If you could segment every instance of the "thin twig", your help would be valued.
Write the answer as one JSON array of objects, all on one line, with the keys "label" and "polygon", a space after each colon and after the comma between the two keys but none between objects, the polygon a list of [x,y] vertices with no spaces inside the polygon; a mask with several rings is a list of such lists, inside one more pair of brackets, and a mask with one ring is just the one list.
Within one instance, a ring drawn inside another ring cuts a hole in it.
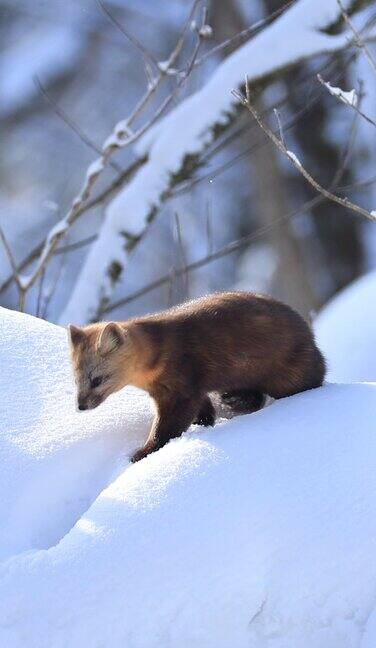
[{"label": "thin twig", "polygon": [[[358,113],[354,113],[354,115],[350,130],[349,136],[345,145],[342,152],[340,162],[338,168],[335,173],[329,188],[338,192],[340,189],[338,186],[342,179],[347,167],[350,156],[353,150],[357,130],[358,120]],[[360,102],[362,99],[360,96]]]},{"label": "thin twig", "polygon": [[[101,155],[101,148],[94,143],[72,119],[57,103],[51,96],[41,82],[38,76],[36,74],[33,78],[34,82],[40,93],[51,107],[53,110],[72,131],[77,134],[81,141],[87,146],[98,154]],[[120,165],[111,160],[109,165],[120,174],[123,170]]]},{"label": "thin twig", "polygon": [[45,277],[46,273],[46,269],[44,269],[40,276],[40,279],[38,289],[37,303],[36,312],[36,317],[40,317],[41,315],[42,310],[42,306],[43,290]]},{"label": "thin twig", "polygon": [[211,56],[219,53],[228,47],[235,44],[239,45],[246,41],[251,36],[253,36],[279,16],[293,4],[297,1],[295,0],[291,0],[264,18],[260,19],[255,23],[239,32],[233,36],[213,47],[207,52],[197,59],[195,63],[195,67],[200,65]]},{"label": "thin twig", "polygon": [[[192,272],[218,259],[228,255],[248,245],[252,242],[263,236],[273,229],[277,224],[285,221],[300,213],[307,211],[326,199],[322,196],[317,196],[292,212],[276,220],[271,224],[258,229],[256,233],[250,234],[243,237],[226,245],[214,252],[205,256],[200,259],[189,264],[186,267],[175,269],[173,277],[177,278],[188,272]],[[171,274],[168,273],[138,290],[123,298],[106,306],[101,312],[105,314],[128,304],[136,299],[149,293],[171,281]]]},{"label": "thin twig", "polygon": [[337,0],[337,3],[341,11],[342,16],[345,21],[353,33],[355,38],[355,43],[359,48],[363,50],[365,56],[374,72],[376,72],[376,62],[371,53],[369,49],[361,35],[355,27],[344,7],[341,0]]},{"label": "thin twig", "polygon": [[[167,307],[171,306],[173,302],[173,294],[175,281],[176,277],[182,275],[182,271],[177,274],[176,269],[173,265],[169,272],[167,276],[166,274],[166,283],[168,284],[167,297]],[[104,312],[106,311],[101,311]]]},{"label": "thin twig", "polygon": [[199,0],[194,0],[186,23],[174,49],[168,60],[167,65],[160,69],[159,74],[153,83],[149,85],[143,96],[131,113],[129,117],[118,124],[111,135],[105,142],[100,157],[93,163],[89,167],[82,187],[64,218],[60,221],[50,230],[37,263],[31,274],[27,277],[23,277],[18,285],[25,294],[35,282],[43,271],[56,249],[60,241],[66,234],[68,230],[87,207],[92,190],[103,170],[107,166],[114,151],[125,147],[136,142],[159,118],[189,76],[197,56],[201,41],[201,37],[199,32],[192,56],[185,73],[181,75],[175,87],[158,108],[150,119],[134,132],[130,130],[131,125],[143,110],[161,82],[166,75],[178,56],[183,46],[185,35],[196,7]]},{"label": "thin twig", "polygon": [[[212,180],[243,159],[269,142],[265,140],[250,145],[243,151],[237,154],[211,171],[180,183],[172,191],[172,197],[180,196],[189,191],[196,185],[207,180]],[[245,125],[237,129],[232,133],[226,137],[216,146],[211,148],[209,152],[202,156],[200,160],[200,167],[212,159],[216,153],[226,146],[249,129],[249,126]],[[295,126],[303,116],[305,116],[324,94],[326,90],[320,90],[299,110],[297,111],[285,125],[285,132]],[[276,105],[277,109],[281,107],[288,101],[291,93],[287,93]],[[265,117],[274,109],[271,105],[260,114]],[[356,55],[352,54],[348,59],[344,67],[347,68],[354,59]],[[306,77],[304,81],[308,80],[316,76],[316,72]],[[336,81],[343,72],[343,68],[334,78]],[[322,69],[328,66],[322,66]]]},{"label": "thin twig", "polygon": [[41,313],[41,318],[46,319],[47,312],[50,305],[52,299],[56,291],[57,286],[62,276],[62,273],[64,266],[66,256],[64,255],[67,253],[63,253],[55,277],[55,278],[47,292],[45,296],[43,311]]},{"label": "thin twig", "polygon": [[2,228],[0,226],[0,238],[3,244],[5,252],[12,270],[12,277],[16,284],[18,288],[19,294],[19,308],[21,312],[24,309],[25,297],[26,292],[23,286],[21,278],[18,271],[16,262],[13,255],[11,248],[9,244]]},{"label": "thin twig", "polygon": [[[370,124],[376,127],[376,122],[362,111],[359,107],[356,102],[349,101],[347,98],[347,94],[342,92],[341,94],[332,91],[333,89],[330,83],[325,81],[319,73],[317,78],[321,85],[326,88],[331,95],[335,97],[342,103],[343,103],[351,108],[355,111],[364,119]],[[361,88],[356,96],[360,98],[362,94]]]},{"label": "thin twig", "polygon": [[136,37],[128,32],[120,22],[112,13],[108,8],[101,0],[97,0],[100,7],[103,12],[116,28],[133,44],[136,49],[140,52],[143,59],[157,66],[158,62],[154,55],[150,52],[145,47]]},{"label": "thin twig", "polygon": [[[249,125],[244,125],[234,129],[228,135],[220,139],[219,143],[211,147],[209,151],[202,156],[202,160],[205,162],[210,159],[225,145],[232,142],[235,138],[240,136],[249,129]],[[317,68],[319,72],[308,72],[298,81],[294,91],[298,90],[306,81],[311,81],[320,72],[325,72],[329,74],[330,70],[333,65],[333,59]],[[304,106],[294,114],[294,118],[304,115],[323,95],[324,91],[320,90],[319,92],[310,93],[309,100]],[[343,74],[343,73],[358,56],[358,52],[352,52],[341,65],[341,70],[336,72],[335,68],[333,73],[335,83]],[[272,111],[274,107],[278,109],[288,102],[291,96],[291,90],[286,92],[282,98],[275,104],[266,108],[261,114],[263,116]]]},{"label": "thin twig", "polygon": [[[103,190],[95,197],[82,206],[78,213],[78,216],[107,201],[130,180],[137,171],[145,162],[147,158],[145,156],[136,160]],[[216,177],[260,147],[265,145],[266,141],[255,144],[249,147],[209,173],[197,177],[190,181],[184,181],[171,191],[171,197],[188,192],[197,184]],[[206,162],[223,147],[231,143],[235,137],[240,137],[243,133],[246,127],[241,127],[223,140],[207,154],[202,156],[201,161]],[[45,239],[30,251],[17,267],[18,273],[22,272],[41,254],[45,241]],[[293,120],[284,126],[286,130],[293,126],[314,104],[322,95],[324,91],[320,91],[306,106],[295,114]],[[376,177],[371,177],[366,180],[338,189],[346,191],[354,187],[368,187],[376,181]],[[0,286],[0,294],[6,291],[12,283],[14,278],[12,273]],[[66,246],[67,252],[82,246],[79,242]],[[97,239],[96,235],[83,240],[82,245],[88,244]],[[289,99],[289,93],[276,105],[281,106]],[[356,54],[351,54],[348,58],[345,68],[351,63]],[[301,81],[306,81],[316,75],[312,73]],[[64,248],[58,248],[53,252],[59,254]],[[269,113],[273,109],[269,107],[262,115]],[[326,63],[321,69],[328,67]],[[334,81],[338,77],[334,76]]]},{"label": "thin twig", "polygon": [[200,1],[201,0],[193,0],[191,7],[178,39],[175,47],[171,53],[169,57],[163,66],[159,66],[163,71],[166,67],[171,69],[175,64],[180,54],[184,44],[187,32],[191,27],[191,23],[197,7]]},{"label": "thin twig", "polygon": [[[187,259],[184,246],[182,234],[180,221],[178,213],[175,212],[174,216],[175,222],[175,227],[176,237],[178,245],[178,249],[181,260],[181,266],[183,269],[187,267]],[[185,297],[189,295],[189,282],[188,273],[184,272],[182,276],[184,281],[184,285]]]},{"label": "thin twig", "polygon": [[77,250],[87,246],[94,242],[98,238],[98,234],[94,234],[94,235],[67,245],[57,248],[54,255],[59,255],[69,253]]},{"label": "thin twig", "polygon": [[[207,255],[195,262],[188,264],[185,268],[175,269],[174,275],[176,279],[184,273],[189,273],[207,265],[218,259],[231,254],[257,240],[271,231],[279,224],[289,221],[297,215],[307,212],[322,204],[327,198],[321,194],[306,202],[301,206],[275,220],[271,223],[258,228],[257,231],[243,237],[224,246],[215,252],[209,251]],[[107,306],[103,311],[104,314],[126,305],[168,283],[171,284],[171,272],[150,283],[142,288],[119,300]],[[345,147],[338,167],[334,175],[330,185],[330,189],[335,189],[341,180],[346,169],[347,163],[353,147],[356,131],[357,115],[355,114],[354,119],[351,125],[349,137]],[[348,185],[343,189],[351,189],[354,185]],[[376,176],[372,179],[376,182]]]},{"label": "thin twig", "polygon": [[13,273],[13,276],[16,282],[18,281],[19,277],[18,271],[17,269],[17,265],[13,256],[10,246],[4,233],[2,228],[0,226],[0,237],[2,241],[7,257]]},{"label": "thin twig", "polygon": [[279,111],[275,108],[273,112],[274,112],[277,121],[279,133],[281,141],[285,147],[285,144],[283,132],[280,119]]},{"label": "thin twig", "polygon": [[357,205],[346,198],[342,198],[334,194],[320,185],[304,167],[294,153],[288,150],[284,144],[262,120],[257,111],[249,100],[239,91],[233,90],[233,94],[238,101],[247,108],[259,125],[260,127],[267,136],[276,146],[291,162],[299,173],[320,193],[328,199],[354,212],[362,215],[368,219],[374,222],[376,221],[376,214]]},{"label": "thin twig", "polygon": [[[130,180],[137,171],[146,161],[146,156],[138,159],[134,162],[126,169],[100,193],[81,207],[77,214],[77,218],[91,209],[105,202],[129,180]],[[19,273],[25,270],[41,254],[46,241],[45,237],[41,242],[34,247],[20,264],[17,268],[17,272]],[[13,280],[13,275],[7,278],[0,287],[0,294],[7,290]],[[55,249],[52,253],[55,254]]]},{"label": "thin twig", "polygon": [[213,241],[212,216],[211,201],[207,200],[206,211],[206,229],[207,249],[207,253],[208,255],[212,254],[214,246]]}]

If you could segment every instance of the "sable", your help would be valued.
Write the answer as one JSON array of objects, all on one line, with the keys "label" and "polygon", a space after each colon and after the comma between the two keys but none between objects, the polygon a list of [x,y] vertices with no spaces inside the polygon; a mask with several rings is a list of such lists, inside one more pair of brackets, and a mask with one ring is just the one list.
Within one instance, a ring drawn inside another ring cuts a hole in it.
[{"label": "sable", "polygon": [[81,328],[70,325],[71,354],[76,377],[79,409],[91,409],[97,406],[111,394],[130,384],[147,391],[156,403],[157,413],[145,445],[131,459],[137,461],[166,444],[171,438],[178,437],[194,422],[206,425],[214,425],[215,413],[209,396],[210,392],[219,392],[224,402],[238,413],[254,411],[263,406],[266,393],[276,399],[321,386],[325,375],[325,361],[315,342],[311,329],[301,316],[290,307],[267,296],[242,292],[217,293],[191,301],[163,312],[121,322],[102,322]]}]

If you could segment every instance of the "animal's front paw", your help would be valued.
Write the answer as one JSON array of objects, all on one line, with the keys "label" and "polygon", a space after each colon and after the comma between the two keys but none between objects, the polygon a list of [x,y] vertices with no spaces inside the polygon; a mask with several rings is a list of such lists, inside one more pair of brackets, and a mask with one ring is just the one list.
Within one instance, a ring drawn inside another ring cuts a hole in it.
[{"label": "animal's front paw", "polygon": [[149,454],[153,452],[157,449],[156,445],[154,445],[148,444],[150,445],[146,445],[135,452],[133,456],[131,458],[131,462],[134,463],[139,461],[146,457]]},{"label": "animal's front paw", "polygon": [[139,461],[145,457],[146,455],[144,448],[141,448],[135,452],[131,458],[131,462],[134,463],[138,462]]},{"label": "animal's front paw", "polygon": [[256,390],[248,390],[245,389],[241,390],[235,390],[221,394],[221,399],[224,404],[229,407],[235,412],[240,414],[243,413],[251,413],[259,410],[264,406],[266,398],[264,394]]},{"label": "animal's front paw", "polygon": [[203,404],[196,418],[193,422],[195,424],[205,426],[214,426],[216,417],[215,410],[210,400],[208,398]]},{"label": "animal's front paw", "polygon": [[215,424],[215,414],[207,412],[203,413],[200,413],[197,417],[193,422],[194,424],[207,427],[216,425]]}]

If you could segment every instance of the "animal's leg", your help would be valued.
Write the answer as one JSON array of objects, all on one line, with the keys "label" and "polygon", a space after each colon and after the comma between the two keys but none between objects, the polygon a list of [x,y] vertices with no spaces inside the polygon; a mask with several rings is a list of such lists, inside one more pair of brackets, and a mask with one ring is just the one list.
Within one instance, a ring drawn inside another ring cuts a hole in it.
[{"label": "animal's leg", "polygon": [[134,462],[138,461],[162,447],[171,439],[180,436],[183,432],[187,430],[197,415],[201,399],[177,395],[165,398],[161,401],[157,402],[157,415],[154,421],[148,438],[144,446],[133,455],[132,460]]},{"label": "animal's leg", "polygon": [[221,394],[221,399],[224,404],[231,408],[231,410],[239,414],[252,413],[262,408],[265,403],[266,397],[262,392],[252,389],[237,389]]},{"label": "animal's leg", "polygon": [[211,401],[207,395],[202,402],[197,417],[193,422],[198,425],[207,426],[214,426],[215,422],[215,410]]}]

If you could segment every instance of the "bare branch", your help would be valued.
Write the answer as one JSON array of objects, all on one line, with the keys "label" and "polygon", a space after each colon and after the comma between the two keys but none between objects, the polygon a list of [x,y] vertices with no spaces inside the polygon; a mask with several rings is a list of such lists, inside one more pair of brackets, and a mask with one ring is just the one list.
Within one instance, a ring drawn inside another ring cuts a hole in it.
[{"label": "bare branch", "polygon": [[[171,198],[183,194],[191,190],[197,184],[215,178],[232,166],[251,154],[260,147],[269,144],[268,139],[247,148],[223,164],[218,165],[214,170],[188,181],[181,181],[170,193]],[[126,182],[132,178],[135,173],[146,161],[146,156],[135,161],[116,179],[94,198],[83,206],[80,215],[106,201],[111,198],[113,194],[123,187]],[[210,160],[217,151],[231,143],[237,137],[241,136],[247,127],[243,126],[233,132],[207,153],[201,156],[200,165]],[[310,101],[289,120],[284,126],[285,131],[293,127],[312,107],[319,100],[326,88],[313,95]],[[41,253],[44,242],[42,241],[29,253],[17,267],[19,273],[24,271]],[[69,252],[96,241],[97,234],[81,241],[57,248],[54,254],[59,254],[65,251]],[[369,186],[376,181],[375,177],[356,183],[337,190],[349,190],[354,187],[359,188]],[[0,285],[0,294],[6,291],[13,281],[13,273]],[[280,107],[288,100],[289,93],[276,104]],[[354,58],[353,53],[347,60],[346,68]],[[301,81],[306,81],[316,75],[312,73]],[[273,109],[269,107],[261,116],[267,115]],[[339,77],[339,73],[333,77],[335,82]],[[322,67],[328,68],[327,64]]]},{"label": "bare branch", "polygon": [[43,295],[44,283],[46,272],[44,269],[40,276],[40,279],[38,289],[37,303],[36,312],[36,317],[40,317],[42,312],[42,303]]},{"label": "bare branch", "polygon": [[[91,209],[105,202],[129,180],[130,180],[137,171],[145,162],[146,158],[143,157],[138,159],[134,162],[117,177],[112,183],[95,197],[82,206],[77,215],[77,218]],[[44,238],[40,243],[36,245],[19,265],[17,269],[18,273],[24,271],[41,254],[46,241]],[[13,281],[14,277],[12,275],[6,279],[0,287],[0,294],[7,290]],[[57,248],[52,254],[59,253],[60,248]],[[76,244],[71,244],[72,248]]]},{"label": "bare branch", "polygon": [[328,199],[354,212],[362,215],[368,219],[376,222],[376,213],[365,209],[357,205],[346,198],[342,198],[334,194],[320,185],[303,166],[297,157],[292,151],[288,150],[281,140],[274,134],[262,120],[257,111],[249,100],[237,90],[234,90],[233,93],[240,103],[244,105],[256,120],[260,127],[267,136],[276,146],[292,163],[298,172],[320,193]]},{"label": "bare branch", "polygon": [[61,262],[59,264],[55,277],[53,281],[49,287],[45,292],[44,297],[44,302],[43,309],[40,316],[44,319],[46,319],[47,312],[55,292],[60,279],[61,279],[65,261],[65,256],[66,252],[64,252],[61,258]]},{"label": "bare branch", "polygon": [[[36,74],[33,79],[36,86],[41,94],[54,111],[71,130],[76,133],[82,142],[91,149],[100,155],[101,153],[101,148],[94,143],[72,119],[67,114],[57,103],[51,96],[41,82],[38,76]],[[115,162],[110,160],[109,164],[113,169],[119,173],[120,173],[124,170]]]},{"label": "bare branch", "polygon": [[175,46],[166,62],[163,62],[162,67],[159,63],[159,68],[162,72],[167,69],[171,69],[175,64],[180,54],[183,47],[185,41],[186,35],[191,26],[191,22],[195,13],[197,7],[200,1],[201,0],[193,0],[190,10],[182,29],[179,37]]},{"label": "bare branch", "polygon": [[[211,233],[208,227],[208,252],[206,256],[177,270],[174,269],[174,277],[178,277],[182,274],[187,274],[205,266],[218,259],[233,253],[238,250],[249,245],[270,232],[279,224],[289,221],[297,215],[308,212],[319,205],[326,201],[326,197],[321,194],[306,202],[301,206],[277,219],[272,223],[263,226],[257,229],[257,231],[243,237],[224,246],[215,252],[213,252],[211,242]],[[120,300],[108,305],[104,312],[107,313],[126,305],[168,283],[171,284],[171,272]],[[353,122],[351,126],[348,141],[344,149],[339,166],[335,173],[330,186],[333,190],[338,184],[341,180],[346,169],[347,162],[354,143],[357,120],[357,114],[355,114]],[[351,189],[355,184],[342,188],[345,189]],[[208,211],[207,224],[209,224],[209,213]],[[375,181],[376,177],[371,180]]]},{"label": "bare branch", "polygon": [[[278,110],[275,107],[273,111],[277,121],[280,138],[280,139],[284,146],[285,146],[285,143],[283,131],[281,124],[280,117]],[[248,102],[248,97],[247,100]]]},{"label": "bare branch", "polygon": [[[204,256],[200,259],[191,263],[186,266],[174,270],[174,278],[177,278],[185,274],[196,270],[218,259],[228,255],[242,248],[247,246],[252,242],[263,236],[273,229],[277,223],[286,221],[296,215],[304,212],[319,204],[326,199],[322,196],[318,196],[292,212],[276,220],[271,224],[260,228],[253,234],[247,235],[220,248],[216,251]],[[171,280],[171,274],[170,272],[140,289],[121,299],[106,306],[101,313],[106,314],[120,307],[124,306],[164,285],[168,284]]]},{"label": "bare branch", "polygon": [[212,218],[212,214],[211,203],[212,202],[208,201],[206,207],[206,229],[207,249],[207,253],[208,255],[212,254],[213,250],[213,239]]},{"label": "bare branch", "polygon": [[120,22],[115,17],[102,0],[97,0],[100,7],[103,12],[107,17],[112,24],[129,40],[140,53],[144,61],[151,63],[157,66],[157,61],[154,55],[146,49],[144,45],[133,35],[128,32]]},{"label": "bare branch", "polygon": [[376,122],[362,111],[357,104],[356,99],[352,99],[352,97],[361,97],[362,93],[360,88],[359,94],[353,95],[350,93],[342,91],[340,88],[334,88],[330,83],[325,81],[319,73],[317,77],[322,86],[326,88],[331,95],[336,97],[340,101],[354,110],[364,119],[369,123],[375,127],[376,127]]},{"label": "bare branch", "polygon": [[[187,297],[189,293],[189,281],[188,272],[186,271],[187,265],[187,261],[181,228],[181,225],[179,215],[175,212],[174,216],[175,220],[175,228],[179,254],[181,259],[181,267],[186,270],[182,274],[184,281],[184,285],[185,297]],[[175,274],[176,277],[176,271]]]},{"label": "bare branch", "polygon": [[[26,293],[44,271],[46,266],[61,240],[72,225],[88,206],[92,190],[103,170],[109,162],[113,152],[134,143],[156,122],[184,83],[189,75],[196,59],[201,40],[200,34],[198,34],[197,42],[187,69],[181,76],[174,89],[163,101],[152,117],[135,132],[130,129],[131,125],[144,109],[177,58],[183,46],[186,33],[199,0],[194,0],[190,13],[176,44],[168,60],[167,65],[160,69],[157,77],[148,87],[143,96],[131,113],[129,117],[118,124],[111,135],[105,142],[99,158],[92,163],[89,167],[82,187],[72,204],[65,217],[56,224],[49,233],[42,249],[38,262],[30,275],[22,280],[22,292]],[[121,177],[113,184],[116,186]],[[91,205],[98,200],[91,201]]]},{"label": "bare branch", "polygon": [[[211,181],[242,160],[263,146],[272,144],[267,140],[265,140],[251,145],[225,162],[219,165],[214,169],[197,177],[182,182],[173,189],[171,193],[171,197],[179,196],[189,191],[198,184],[207,180]],[[238,128],[224,138],[214,147],[200,157],[200,162],[198,166],[205,164],[213,158],[216,153],[247,131],[254,124],[250,123],[250,125],[245,125]],[[284,130],[287,131],[291,129],[298,123],[301,118],[305,116],[320,99],[326,90],[326,89],[313,94],[308,102],[299,110],[285,123]],[[335,75],[333,79],[337,80],[341,76],[344,68],[347,68],[354,59],[355,55],[351,53],[343,69]],[[276,105],[275,107],[281,108],[288,100],[291,93],[286,93]],[[273,109],[273,107],[269,107],[260,114],[266,117]],[[306,76],[303,81],[308,80],[318,75],[315,73]],[[322,69],[328,67],[327,63]]]},{"label": "bare branch", "polygon": [[345,9],[341,0],[337,0],[337,3],[341,11],[342,16],[354,35],[354,42],[359,48],[363,50],[365,56],[374,72],[376,72],[376,62],[371,53],[369,49],[361,35],[355,27],[353,23]]},{"label": "bare branch", "polygon": [[2,228],[0,226],[0,238],[2,242],[10,265],[12,270],[12,277],[16,284],[18,288],[19,294],[19,310],[22,312],[24,308],[26,292],[23,282],[19,274],[17,269],[17,265],[13,255],[12,251]]},{"label": "bare branch", "polygon": [[13,277],[17,284],[19,285],[20,281],[16,263],[11,249],[3,230],[0,226],[0,237],[2,241],[7,257],[13,273]]}]

